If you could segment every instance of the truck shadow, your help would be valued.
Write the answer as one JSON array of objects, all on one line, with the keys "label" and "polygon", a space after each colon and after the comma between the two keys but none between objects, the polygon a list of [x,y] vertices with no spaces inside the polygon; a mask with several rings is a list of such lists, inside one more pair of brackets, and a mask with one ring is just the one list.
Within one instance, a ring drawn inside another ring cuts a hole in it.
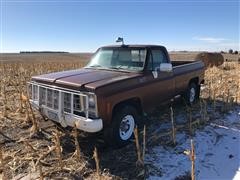
[{"label": "truck shadow", "polygon": [[[175,122],[177,124],[187,125],[185,129],[188,132],[189,112],[191,113],[193,121],[202,118],[202,114],[204,110],[207,112],[208,117],[206,122],[199,127],[204,127],[217,117],[222,116],[237,105],[233,103],[226,103],[221,101],[217,101],[207,100],[201,99],[201,104],[199,103],[193,106],[190,111],[189,110],[182,99],[178,99],[172,103],[168,103],[160,106],[156,108],[145,118],[145,122],[147,130],[146,140],[147,142],[147,148],[146,153],[148,153],[148,150],[158,146],[172,146],[172,144],[164,141],[157,138],[151,138],[156,137],[161,134],[161,132],[167,129],[171,128],[171,124],[170,107],[174,108],[173,109]],[[96,165],[93,156],[93,151],[95,146],[97,148],[100,161],[101,172],[105,173],[109,173],[113,176],[120,178],[127,179],[133,179],[142,178],[149,175],[148,168],[145,168],[145,173],[138,176],[140,169],[136,165],[137,160],[136,147],[133,139],[129,145],[125,147],[118,149],[110,147],[104,143],[103,133],[89,134],[81,132],[80,131],[78,140],[83,158],[87,159],[89,168],[95,169]],[[75,152],[75,147],[74,140],[70,134],[70,129],[68,133],[62,137],[61,141],[63,149],[63,153],[67,154]],[[156,169],[154,174],[160,177],[162,173],[160,169]],[[142,135],[140,132],[140,145],[142,140]],[[152,164],[146,164],[146,167],[150,167]]]}]

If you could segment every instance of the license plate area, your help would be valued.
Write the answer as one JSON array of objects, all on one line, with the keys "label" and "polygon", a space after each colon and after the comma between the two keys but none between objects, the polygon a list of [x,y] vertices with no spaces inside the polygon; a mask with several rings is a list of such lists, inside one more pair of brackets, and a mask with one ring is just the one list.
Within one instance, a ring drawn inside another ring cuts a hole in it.
[{"label": "license plate area", "polygon": [[47,117],[51,120],[58,122],[59,122],[59,118],[58,113],[50,110],[48,110],[47,113]]}]

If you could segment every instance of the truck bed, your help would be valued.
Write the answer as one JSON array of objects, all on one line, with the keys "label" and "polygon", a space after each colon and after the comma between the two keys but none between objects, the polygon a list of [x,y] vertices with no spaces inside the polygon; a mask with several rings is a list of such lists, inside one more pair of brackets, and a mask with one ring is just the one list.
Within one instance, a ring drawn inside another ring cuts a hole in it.
[{"label": "truck bed", "polygon": [[199,62],[195,60],[181,61],[183,60],[179,61],[181,60],[174,60],[176,61],[172,61],[171,60],[172,64],[173,67],[177,66],[184,65],[192,63]]},{"label": "truck bed", "polygon": [[189,83],[191,79],[197,77],[197,79],[195,80],[200,81],[197,83],[201,83],[203,79],[204,73],[204,63],[201,61],[172,61],[174,77],[175,77],[175,83],[176,93],[178,94],[182,92],[186,91],[186,87],[188,87],[188,83]]}]

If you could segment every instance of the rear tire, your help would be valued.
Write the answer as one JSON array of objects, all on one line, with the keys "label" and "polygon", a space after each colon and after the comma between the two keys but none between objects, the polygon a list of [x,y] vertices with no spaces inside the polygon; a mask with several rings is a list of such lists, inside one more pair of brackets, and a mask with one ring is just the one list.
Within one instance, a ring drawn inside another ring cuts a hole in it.
[{"label": "rear tire", "polygon": [[200,86],[196,85],[196,83],[190,83],[186,92],[184,96],[184,98],[187,104],[191,106],[192,105],[195,103],[196,103],[199,98],[200,92]]},{"label": "rear tire", "polygon": [[112,122],[110,127],[106,129],[104,133],[105,139],[106,142],[111,145],[116,147],[120,147],[124,146],[128,144],[132,138],[134,133],[134,129],[139,119],[139,115],[137,111],[134,107],[126,105],[126,106],[119,107],[115,112],[116,112],[113,116]]}]

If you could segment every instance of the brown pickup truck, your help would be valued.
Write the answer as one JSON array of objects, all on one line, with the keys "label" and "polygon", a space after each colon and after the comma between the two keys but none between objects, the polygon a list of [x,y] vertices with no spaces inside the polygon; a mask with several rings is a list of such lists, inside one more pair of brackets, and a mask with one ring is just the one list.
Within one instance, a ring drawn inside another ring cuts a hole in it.
[{"label": "brown pickup truck", "polygon": [[204,65],[202,61],[170,61],[168,53],[165,47],[156,45],[116,45],[114,46],[107,46],[99,48],[87,66],[80,69],[34,76],[28,84],[28,92],[32,106],[36,108],[47,118],[56,122],[60,123],[63,127],[76,125],[78,129],[88,132],[96,132],[103,131],[110,143],[117,145],[123,145],[127,143],[133,134],[134,127],[139,123],[141,115],[148,112],[157,105],[173,98],[178,95],[183,95],[188,104],[194,103],[199,97],[200,86],[204,81]]}]

